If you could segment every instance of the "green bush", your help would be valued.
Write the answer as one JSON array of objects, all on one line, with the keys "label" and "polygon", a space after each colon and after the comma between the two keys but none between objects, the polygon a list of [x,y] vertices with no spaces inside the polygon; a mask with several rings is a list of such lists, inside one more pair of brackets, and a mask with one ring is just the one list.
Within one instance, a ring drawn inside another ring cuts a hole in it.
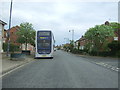
[{"label": "green bush", "polygon": [[112,50],[110,51],[118,52],[116,51],[120,50],[120,41],[112,41],[112,42],[108,44],[108,47]]},{"label": "green bush", "polygon": [[99,56],[104,56],[104,57],[112,55],[111,54],[111,53],[107,51],[101,51],[103,52],[99,52]]},{"label": "green bush", "polygon": [[83,52],[85,51],[81,50],[75,48],[71,50],[72,53],[77,54],[83,54]]},{"label": "green bush", "polygon": [[116,53],[109,51],[100,51],[102,52],[91,51],[90,53],[89,51],[89,55],[94,56],[104,56],[105,57],[110,56],[114,57],[115,56],[120,56],[120,51]]},{"label": "green bush", "polygon": [[112,42],[108,44],[109,49],[110,47],[110,52],[112,56],[114,56],[118,55],[118,53],[120,50],[120,41],[112,41]]},{"label": "green bush", "polygon": [[96,51],[92,51],[88,53],[90,54],[89,55],[93,56],[97,56],[97,52]]},{"label": "green bush", "polygon": [[[9,49],[10,52],[19,51],[20,50],[18,45],[10,44],[10,51]],[[5,53],[7,50],[8,44],[7,43],[3,43],[3,49]]]}]

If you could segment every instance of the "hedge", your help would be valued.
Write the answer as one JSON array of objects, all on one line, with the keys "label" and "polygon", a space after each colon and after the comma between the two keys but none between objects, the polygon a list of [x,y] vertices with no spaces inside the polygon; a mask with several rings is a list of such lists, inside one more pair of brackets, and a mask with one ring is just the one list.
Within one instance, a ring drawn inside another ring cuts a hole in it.
[{"label": "hedge", "polygon": [[83,54],[84,51],[83,50],[73,49],[70,51],[75,54]]},{"label": "hedge", "polygon": [[[10,44],[10,51],[9,49],[10,52],[19,51],[20,50],[18,45]],[[3,43],[3,51],[6,52],[7,50],[8,44],[7,43]]]}]

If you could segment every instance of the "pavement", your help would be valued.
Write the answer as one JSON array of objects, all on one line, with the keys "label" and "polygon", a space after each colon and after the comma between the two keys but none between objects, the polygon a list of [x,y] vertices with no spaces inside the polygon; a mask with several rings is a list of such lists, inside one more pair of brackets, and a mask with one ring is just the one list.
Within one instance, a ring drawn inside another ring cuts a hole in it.
[{"label": "pavement", "polygon": [[[90,62],[98,65],[101,66],[108,68],[114,71],[118,71],[117,72],[120,70],[120,66],[119,61],[120,63],[120,58],[116,57],[107,57],[97,56],[83,55],[77,54],[73,54],[76,55],[78,57],[80,57],[84,59],[85,59]],[[68,53],[71,54],[73,53]]]},{"label": "pavement", "polygon": [[2,71],[1,69],[0,73],[4,74],[20,66],[28,63],[32,61],[33,61],[33,57],[31,56],[26,56],[23,58],[15,58],[11,59],[10,57],[7,57],[5,53],[2,53],[2,59],[0,59],[0,62],[2,62]]},{"label": "pavement", "polygon": [[115,57],[117,58],[109,57],[104,57],[96,56],[82,55],[77,55],[83,58],[85,58],[89,60],[89,61],[98,62],[103,62],[110,65],[114,66],[119,67],[118,64],[119,66],[118,62],[119,64],[120,58]]},{"label": "pavement", "polygon": [[[118,88],[118,71],[112,70],[111,68],[107,68],[94,63],[90,62],[89,58],[84,58],[80,56],[75,56],[77,55],[72,54],[59,50],[54,53],[54,58],[52,59],[37,59],[30,63],[18,69],[11,73],[10,73],[2,78],[2,87],[5,88],[106,88],[105,90],[112,90],[107,88]],[[103,60],[101,59],[99,58],[99,60]],[[92,89],[95,90],[97,89]],[[116,90],[118,89],[113,89]],[[98,59],[97,57],[96,59]]]}]

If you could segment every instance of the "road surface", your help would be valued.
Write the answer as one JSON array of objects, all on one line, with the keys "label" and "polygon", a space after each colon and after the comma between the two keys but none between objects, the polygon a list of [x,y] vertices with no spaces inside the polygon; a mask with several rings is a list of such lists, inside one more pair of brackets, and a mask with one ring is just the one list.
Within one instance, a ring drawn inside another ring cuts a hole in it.
[{"label": "road surface", "polygon": [[[82,57],[78,55],[71,54],[60,50],[59,50],[54,53],[54,58],[52,59],[34,59],[36,60],[32,62],[23,67],[22,67],[7,75],[3,77],[3,81],[2,84],[3,88],[118,88],[118,71],[116,71],[116,67],[114,71],[110,68],[108,68],[101,64],[92,62],[91,63],[92,59],[87,57]],[[93,58],[96,59],[98,58]]]}]

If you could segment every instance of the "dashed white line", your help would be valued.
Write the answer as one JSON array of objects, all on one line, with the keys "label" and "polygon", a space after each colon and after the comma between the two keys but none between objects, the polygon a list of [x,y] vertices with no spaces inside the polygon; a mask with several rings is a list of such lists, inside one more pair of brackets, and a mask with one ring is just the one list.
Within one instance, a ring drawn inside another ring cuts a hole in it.
[{"label": "dashed white line", "polygon": [[1,78],[14,71],[26,65],[31,63],[32,61],[31,62],[27,62],[11,70],[1,75],[0,74],[0,78]]},{"label": "dashed white line", "polygon": [[110,69],[114,71],[117,71],[118,73],[119,69],[118,67],[115,67],[111,65],[106,64],[106,63],[101,62],[97,63],[99,62],[94,62],[95,64],[103,66]]}]

